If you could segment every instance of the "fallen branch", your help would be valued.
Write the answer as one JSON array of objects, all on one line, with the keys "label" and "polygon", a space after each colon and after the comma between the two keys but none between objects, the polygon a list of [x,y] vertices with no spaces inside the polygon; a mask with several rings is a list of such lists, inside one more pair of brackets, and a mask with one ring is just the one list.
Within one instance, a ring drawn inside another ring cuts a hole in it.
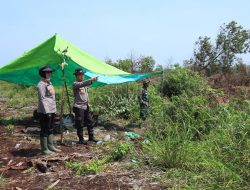
[{"label": "fallen branch", "polygon": [[23,166],[23,162],[19,162],[17,165],[15,162],[13,164],[13,160],[10,160],[7,165],[8,166],[6,166],[2,168],[0,168],[0,172],[4,172],[8,170],[24,170],[28,168],[28,166]]},{"label": "fallen branch", "polygon": [[58,180],[49,186],[48,187],[47,189],[52,189],[59,183],[60,179],[58,179]]},{"label": "fallen branch", "polygon": [[28,166],[37,168],[40,171],[44,173],[46,173],[48,168],[52,166],[48,163],[51,162],[59,162],[68,160],[70,158],[67,156],[64,157],[56,157],[44,158],[34,159],[27,162]]}]

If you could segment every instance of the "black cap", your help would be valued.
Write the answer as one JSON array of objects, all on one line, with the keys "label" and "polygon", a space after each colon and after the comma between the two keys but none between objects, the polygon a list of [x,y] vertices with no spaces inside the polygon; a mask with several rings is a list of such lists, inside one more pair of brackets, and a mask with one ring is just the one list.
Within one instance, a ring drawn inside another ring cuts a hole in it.
[{"label": "black cap", "polygon": [[150,80],[143,80],[143,84],[149,84],[150,82]]},{"label": "black cap", "polygon": [[150,81],[150,80],[143,80],[143,86],[147,87],[148,85],[149,87]]},{"label": "black cap", "polygon": [[72,74],[76,75],[80,74],[84,74],[86,72],[81,68],[75,69],[75,72]]},{"label": "black cap", "polygon": [[39,74],[41,77],[45,77],[45,73],[47,72],[51,72],[50,73],[54,71],[48,66],[45,66],[39,69]]}]

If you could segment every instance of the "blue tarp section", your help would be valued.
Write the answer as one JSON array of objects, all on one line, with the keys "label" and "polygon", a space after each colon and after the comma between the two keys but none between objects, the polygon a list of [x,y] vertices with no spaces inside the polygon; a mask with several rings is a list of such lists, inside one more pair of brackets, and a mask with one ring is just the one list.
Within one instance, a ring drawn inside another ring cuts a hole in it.
[{"label": "blue tarp section", "polygon": [[96,76],[100,77],[98,78],[98,82],[105,83],[107,85],[113,84],[117,84],[133,82],[147,78],[153,75],[151,74],[146,74],[126,75],[112,76],[108,76],[100,74],[96,74],[89,71],[86,71],[85,75],[86,75],[91,78]]}]

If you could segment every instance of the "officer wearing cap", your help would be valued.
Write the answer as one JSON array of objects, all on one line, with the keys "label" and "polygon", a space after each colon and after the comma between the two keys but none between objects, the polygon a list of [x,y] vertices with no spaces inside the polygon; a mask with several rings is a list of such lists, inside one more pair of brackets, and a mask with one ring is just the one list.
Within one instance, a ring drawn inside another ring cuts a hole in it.
[{"label": "officer wearing cap", "polygon": [[38,92],[38,107],[37,111],[39,114],[39,118],[41,129],[40,134],[40,138],[41,150],[43,154],[50,154],[54,152],[58,152],[62,151],[54,147],[53,142],[53,122],[56,111],[55,91],[53,86],[50,80],[51,74],[53,70],[48,66],[43,67],[39,69],[39,74],[41,77],[41,79],[37,86]]},{"label": "officer wearing cap", "polygon": [[74,74],[76,78],[76,81],[72,84],[74,96],[74,102],[73,111],[75,114],[75,124],[77,129],[77,133],[79,140],[79,144],[87,144],[87,141],[84,140],[83,135],[83,126],[86,125],[87,127],[89,139],[87,140],[96,142],[98,141],[94,136],[92,115],[90,113],[88,90],[88,88],[86,88],[94,82],[94,81],[98,80],[98,77],[94,77],[86,81],[84,81],[84,74],[85,72],[80,68],[79,68],[75,70]]},{"label": "officer wearing cap", "polygon": [[144,80],[143,82],[143,86],[139,92],[138,97],[139,102],[140,106],[140,118],[144,121],[145,121],[148,115],[149,100],[147,88],[148,88],[150,81],[148,80]]}]

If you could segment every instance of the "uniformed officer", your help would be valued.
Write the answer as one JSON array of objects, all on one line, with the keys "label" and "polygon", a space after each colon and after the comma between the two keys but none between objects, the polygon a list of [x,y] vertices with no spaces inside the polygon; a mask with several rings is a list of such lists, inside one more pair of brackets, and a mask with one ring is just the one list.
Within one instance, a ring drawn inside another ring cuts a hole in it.
[{"label": "uniformed officer", "polygon": [[38,107],[37,111],[39,114],[39,118],[41,129],[40,134],[40,138],[41,150],[43,154],[50,154],[54,152],[58,152],[62,151],[58,149],[53,145],[53,123],[56,110],[55,91],[53,86],[50,80],[52,70],[49,66],[45,66],[39,69],[39,74],[41,77],[41,79],[37,86],[38,92]]},{"label": "uniformed officer", "polygon": [[147,88],[148,88],[150,81],[148,80],[144,80],[143,82],[143,86],[139,92],[138,97],[139,102],[140,106],[140,118],[144,121],[145,121],[148,115],[149,100]]},{"label": "uniformed officer", "polygon": [[72,84],[74,96],[74,102],[73,111],[75,114],[75,124],[77,129],[77,133],[79,140],[79,144],[87,144],[87,141],[84,140],[83,135],[83,125],[87,126],[88,133],[89,139],[88,137],[88,141],[92,141],[96,142],[98,141],[94,136],[92,115],[90,114],[89,99],[88,90],[88,86],[98,79],[98,77],[94,77],[86,81],[84,81],[84,71],[80,68],[79,68],[75,70],[74,74],[76,78],[76,81]]}]

